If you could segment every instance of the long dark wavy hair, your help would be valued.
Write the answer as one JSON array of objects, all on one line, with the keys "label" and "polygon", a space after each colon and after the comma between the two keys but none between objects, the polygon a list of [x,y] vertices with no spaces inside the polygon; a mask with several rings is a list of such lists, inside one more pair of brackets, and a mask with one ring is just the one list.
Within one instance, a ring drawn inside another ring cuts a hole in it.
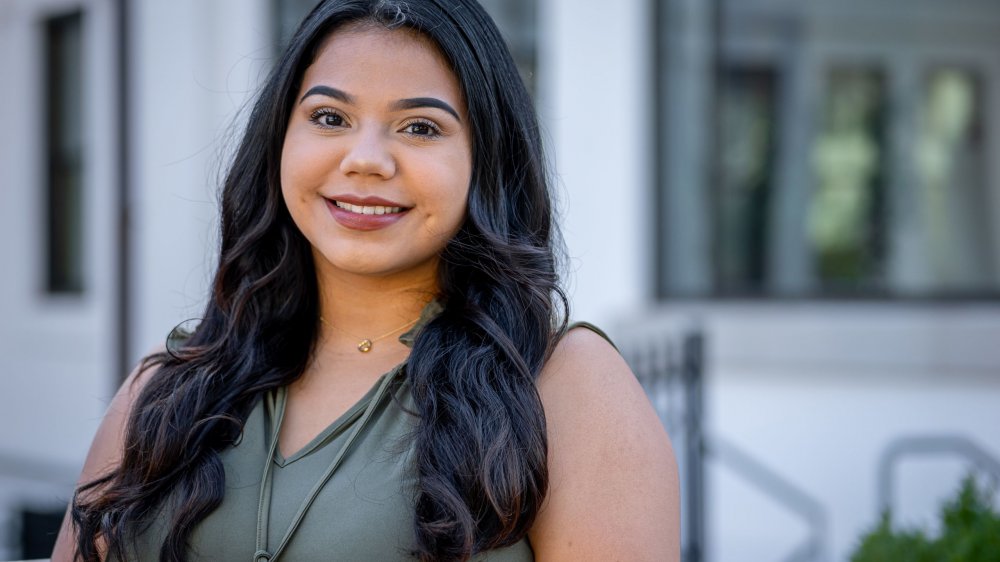
[{"label": "long dark wavy hair", "polygon": [[77,534],[77,556],[87,562],[99,559],[98,543],[102,540],[117,559],[125,560],[131,543],[168,498],[172,498],[168,533],[160,550],[162,561],[184,561],[191,530],[222,502],[225,486],[220,452],[235,443],[253,406],[265,392],[294,382],[309,363],[318,329],[318,288],[310,247],[291,219],[281,196],[279,170],[284,135],[300,81],[326,36],[349,23],[411,28],[434,41],[450,64],[462,88],[471,125],[473,167],[467,215],[459,232],[443,250],[438,281],[443,312],[420,331],[406,365],[419,419],[414,439],[417,478],[414,555],[421,560],[466,560],[479,552],[510,545],[525,537],[548,490],[546,424],[535,381],[557,335],[565,328],[566,299],[558,284],[558,241],[538,125],[531,101],[495,24],[474,0],[326,0],[317,5],[300,26],[262,88],[222,188],[221,252],[209,300],[198,328],[165,352],[146,357],[145,366],[158,366],[141,391],[127,420],[122,461],[114,470],[78,488],[71,510]]}]

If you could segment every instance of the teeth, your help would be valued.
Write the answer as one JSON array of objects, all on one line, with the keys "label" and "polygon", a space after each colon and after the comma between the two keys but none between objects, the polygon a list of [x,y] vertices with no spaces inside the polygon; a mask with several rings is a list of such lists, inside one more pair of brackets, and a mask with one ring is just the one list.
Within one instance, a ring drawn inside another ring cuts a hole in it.
[{"label": "teeth", "polygon": [[379,215],[397,213],[401,212],[403,208],[399,207],[373,206],[359,206],[339,201],[335,201],[335,203],[338,207],[357,214],[374,215]]}]

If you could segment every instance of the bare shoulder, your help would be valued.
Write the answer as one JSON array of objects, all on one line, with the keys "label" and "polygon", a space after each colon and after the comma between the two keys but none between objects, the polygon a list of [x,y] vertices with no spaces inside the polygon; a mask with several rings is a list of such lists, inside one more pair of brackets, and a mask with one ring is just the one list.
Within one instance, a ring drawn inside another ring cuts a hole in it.
[{"label": "bare shoulder", "polygon": [[[113,397],[93,439],[77,484],[82,485],[92,481],[106,474],[119,463],[122,455],[125,429],[128,419],[137,398],[150,377],[156,372],[157,367],[140,364],[129,375]],[[68,510],[60,529],[51,559],[54,562],[73,560],[74,539]],[[161,348],[152,351],[151,355],[165,350]]]},{"label": "bare shoulder", "polygon": [[549,444],[549,493],[529,536],[538,562],[602,560],[679,561],[679,487],[676,463],[668,437],[641,386],[619,353],[603,337],[583,327],[570,330],[560,341],[539,377],[538,386],[546,416]]}]

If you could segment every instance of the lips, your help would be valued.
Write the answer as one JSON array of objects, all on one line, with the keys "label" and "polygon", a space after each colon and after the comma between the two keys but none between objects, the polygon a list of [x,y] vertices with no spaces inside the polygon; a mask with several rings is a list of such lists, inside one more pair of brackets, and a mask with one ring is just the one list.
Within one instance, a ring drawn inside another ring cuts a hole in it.
[{"label": "lips", "polygon": [[347,195],[338,195],[325,199],[328,209],[333,217],[340,225],[352,230],[371,231],[387,227],[404,217],[410,208],[393,201],[377,197],[359,197]]}]

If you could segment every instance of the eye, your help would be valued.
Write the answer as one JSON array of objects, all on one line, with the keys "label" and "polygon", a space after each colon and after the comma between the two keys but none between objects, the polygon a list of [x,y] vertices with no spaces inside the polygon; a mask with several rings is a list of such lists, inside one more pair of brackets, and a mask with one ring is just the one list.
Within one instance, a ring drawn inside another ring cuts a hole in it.
[{"label": "eye", "polygon": [[404,126],[402,131],[407,134],[416,137],[431,138],[439,136],[441,133],[440,129],[434,124],[432,122],[420,120],[411,122]]},{"label": "eye", "polygon": [[345,120],[341,114],[329,108],[322,108],[313,112],[310,116],[310,121],[323,128],[334,128],[346,125]]}]

